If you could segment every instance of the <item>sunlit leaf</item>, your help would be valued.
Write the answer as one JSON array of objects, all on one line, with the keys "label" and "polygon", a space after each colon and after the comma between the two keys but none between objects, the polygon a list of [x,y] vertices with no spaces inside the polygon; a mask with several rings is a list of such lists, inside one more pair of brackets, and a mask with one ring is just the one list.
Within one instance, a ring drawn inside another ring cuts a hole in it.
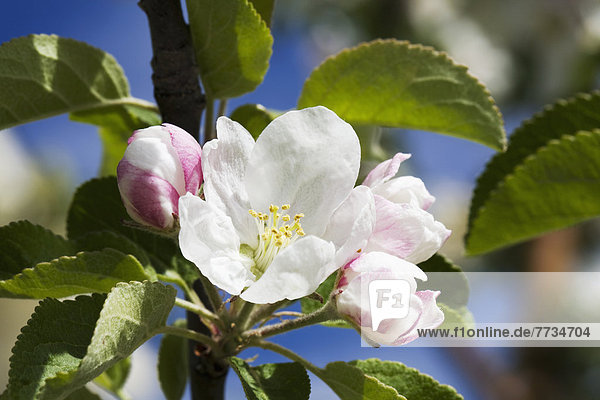
[{"label": "sunlit leaf", "polygon": [[505,146],[505,135],[502,118],[487,89],[476,79],[469,74],[466,67],[456,64],[446,55],[430,48],[394,40],[376,40],[342,52],[328,59],[312,72],[305,84],[298,102],[298,108],[320,105],[330,108],[346,121],[357,124],[367,124],[426,130],[450,135],[474,141],[501,151]]}]

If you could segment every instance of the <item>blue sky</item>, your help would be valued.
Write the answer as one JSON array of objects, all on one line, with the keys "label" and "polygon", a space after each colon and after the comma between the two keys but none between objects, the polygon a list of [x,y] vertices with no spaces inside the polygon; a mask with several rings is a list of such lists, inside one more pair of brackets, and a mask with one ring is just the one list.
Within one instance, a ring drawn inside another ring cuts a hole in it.
[{"label": "blue sky", "polygon": [[[111,53],[124,68],[134,96],[153,101],[150,68],[151,49],[145,16],[133,0],[109,0],[97,1],[65,0],[59,1],[21,0],[4,2],[0,16],[0,39],[4,42],[12,38],[33,33],[51,33],[84,41]],[[288,333],[275,341],[290,347],[321,367],[330,361],[374,357],[401,361],[432,375],[442,382],[453,385],[470,400],[478,397],[472,385],[468,383],[450,355],[440,349],[396,348],[374,349],[361,347],[359,338],[355,331],[316,327]],[[77,184],[94,176],[99,164],[101,152],[100,143],[94,127],[70,122],[65,115],[15,128],[18,136],[32,153],[48,166],[67,170]],[[304,80],[319,60],[307,52],[302,39],[303,32],[294,28],[281,37],[275,29],[274,55],[265,81],[256,92],[230,102],[230,108],[249,102],[257,102],[276,109],[294,108]],[[493,151],[482,146],[457,139],[422,132],[406,133],[408,146],[414,155],[413,161],[425,177],[430,176],[432,181],[460,180],[471,184]],[[232,373],[228,382],[230,398],[243,398]],[[327,391],[320,383],[313,381],[313,399],[328,398]],[[282,361],[281,357],[260,351],[259,362]],[[247,350],[243,355],[249,357],[259,351]],[[149,347],[157,347],[154,340]]]}]

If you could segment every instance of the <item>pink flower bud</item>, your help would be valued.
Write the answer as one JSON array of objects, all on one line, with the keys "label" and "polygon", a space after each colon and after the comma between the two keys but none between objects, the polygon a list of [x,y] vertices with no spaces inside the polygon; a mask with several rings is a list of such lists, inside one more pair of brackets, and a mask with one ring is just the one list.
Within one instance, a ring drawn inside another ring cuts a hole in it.
[{"label": "pink flower bud", "polygon": [[[388,345],[399,345],[407,343],[418,338],[417,329],[438,327],[444,321],[444,313],[437,307],[436,298],[440,292],[428,291],[416,291],[417,285],[416,279],[427,280],[427,276],[418,266],[397,257],[385,253],[374,252],[363,254],[342,268],[342,273],[336,288],[336,303],[338,312],[356,327],[367,342]],[[391,306],[388,310],[393,310],[398,305],[394,302],[401,300],[393,290],[389,290],[386,297],[381,297],[388,302],[380,306],[374,319],[372,313],[369,286],[373,281],[379,281],[393,288],[395,282],[402,281],[406,283],[406,292],[401,295],[408,295],[406,304],[407,310],[406,315],[401,318],[386,314],[386,306]]]},{"label": "pink flower bud", "polygon": [[135,131],[128,141],[128,145],[123,158],[119,163],[117,169],[118,186],[124,204],[128,213],[136,222],[162,229],[172,228],[174,221],[173,215],[178,216],[178,198],[189,192],[197,194],[202,183],[201,156],[202,149],[196,140],[184,130],[176,126],[166,123],[161,125]]}]

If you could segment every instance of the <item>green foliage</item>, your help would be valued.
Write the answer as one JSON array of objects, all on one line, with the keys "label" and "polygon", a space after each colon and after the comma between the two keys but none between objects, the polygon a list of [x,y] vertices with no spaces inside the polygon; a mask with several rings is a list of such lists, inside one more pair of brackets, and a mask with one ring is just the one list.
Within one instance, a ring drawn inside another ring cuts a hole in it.
[{"label": "green foliage", "polygon": [[309,378],[304,368],[301,364],[294,362],[289,363],[265,364],[255,367],[251,367],[242,359],[235,357],[229,358],[230,364],[241,380],[244,391],[248,399],[253,400],[305,400],[309,399],[311,387]]},{"label": "green foliage", "polygon": [[66,400],[101,400],[101,398],[97,395],[91,392],[84,387],[83,387],[79,389],[70,394],[69,396],[64,399]]},{"label": "green foliage", "polygon": [[71,113],[70,118],[75,121],[91,124],[95,125],[99,127],[99,133],[104,149],[102,162],[99,175],[115,175],[117,165],[123,156],[127,145],[127,140],[132,134],[134,130],[160,124],[161,119],[157,112],[144,108],[127,105],[117,105]]},{"label": "green foliage", "polygon": [[10,360],[9,382],[6,393],[8,399],[33,399],[42,389],[45,384],[46,379],[53,377],[62,372],[76,369],[83,358],[94,332],[94,328],[106,296],[97,294],[90,296],[80,296],[75,299],[62,302],[54,299],[46,299],[40,303],[27,325],[23,328],[13,349],[13,355]]},{"label": "green foliage", "polygon": [[101,136],[105,149],[104,161],[102,169],[102,173],[114,173],[116,165],[124,150],[124,145],[132,130],[159,121],[153,104],[130,97],[128,82],[120,66],[112,56],[85,43],[52,35],[32,35],[15,39],[0,45],[0,85],[3,89],[0,95],[0,130],[5,128],[69,112],[74,120],[95,124],[101,126]]},{"label": "green foliage", "polygon": [[330,363],[317,376],[322,380],[343,400],[398,400],[406,398],[398,394],[397,390],[373,377],[366,374],[358,368],[348,363],[339,361]]},{"label": "green foliage", "polygon": [[[115,248],[125,252],[127,248],[137,253],[130,253],[136,256],[140,255],[140,260],[149,260],[153,268],[160,274],[167,274],[174,277],[180,277],[191,283],[198,275],[198,269],[192,264],[183,259],[176,244],[172,239],[129,227],[122,223],[129,219],[121,200],[115,176],[89,180],[77,189],[67,216],[67,227],[68,237],[72,240],[86,242],[88,248],[94,248],[94,242],[86,239],[92,232],[101,236],[101,232],[108,232],[129,238],[129,241],[123,240],[121,246]],[[111,243],[115,243],[114,239],[106,238]],[[111,247],[119,245],[116,243],[108,245]],[[140,247],[146,255],[141,255]],[[133,241],[135,248],[130,245]]]},{"label": "green foliage", "polygon": [[[331,275],[320,285],[316,291],[323,299],[323,303],[313,298],[305,297],[300,300],[301,308],[302,312],[306,314],[314,312],[323,307],[333,290],[335,283],[337,272],[336,272]],[[337,320],[327,321],[320,324],[326,326],[342,328],[353,328],[350,324],[344,320],[341,319]]]},{"label": "green foliage", "polygon": [[421,373],[417,370],[406,366],[398,362],[386,361],[382,361],[378,359],[369,359],[365,360],[358,360],[348,363],[364,372],[364,373],[377,379],[381,382],[394,388],[402,395],[411,400],[459,400],[464,398],[450,386],[441,384],[428,375]]},{"label": "green foliage", "polygon": [[467,72],[467,68],[456,64],[445,54],[426,47],[393,40],[377,40],[342,52],[328,59],[312,73],[305,84],[298,102],[298,109],[321,104],[335,111],[342,119],[355,124],[370,124],[432,131],[471,140],[498,150],[505,148],[505,134],[501,116],[487,89]]},{"label": "green foliage", "polygon": [[428,280],[425,282],[419,282],[418,286],[419,290],[439,290],[442,288],[450,288],[453,290],[441,290],[441,293],[437,299],[437,302],[441,302],[447,304],[447,306],[458,308],[466,305],[469,298],[469,287],[467,278],[460,267],[443,255],[439,254],[434,254],[431,258],[417,265],[428,274]]},{"label": "green foliage", "polygon": [[77,294],[95,292],[108,292],[118,283],[124,281],[143,281],[149,278],[142,266],[133,256],[108,248],[102,251],[92,252],[81,252],[74,256],[64,256],[49,262],[38,263],[34,268],[27,268],[10,279],[0,281],[0,297],[37,298],[53,297],[57,298],[71,296]]},{"label": "green foliage", "polygon": [[123,359],[115,364],[104,372],[98,377],[93,382],[114,393],[120,391],[126,382],[131,368],[131,360],[129,357]]},{"label": "green foliage", "polygon": [[[560,146],[573,150],[575,143],[567,144],[565,135],[573,135],[582,130],[591,131],[600,127],[600,93],[582,94],[566,101],[561,100],[522,124],[511,137],[509,146],[506,152],[495,156],[478,179],[471,205],[469,219],[469,230],[465,239],[467,253],[479,254],[538,235],[544,232],[568,226],[599,214],[594,203],[594,179],[596,162],[587,163],[587,157],[594,157],[593,149],[586,149],[583,154],[559,155],[562,161],[552,162],[547,158],[555,152],[561,152]],[[525,184],[524,180],[528,180],[531,186],[521,186],[523,193],[515,193],[517,186]],[[540,171],[542,165],[554,170]],[[574,142],[593,140],[581,138]],[[541,180],[535,182],[532,173]],[[555,141],[566,142],[559,146]]]},{"label": "green foliage", "polygon": [[271,26],[271,20],[273,13],[275,0],[250,0],[250,1],[258,13],[265,22],[267,26]]},{"label": "green foliage", "polygon": [[46,299],[40,303],[28,324],[22,331],[14,348],[9,375],[8,398],[61,399],[89,382],[128,356],[139,346],[154,335],[163,326],[174,303],[176,292],[171,286],[147,282],[119,283],[108,295],[79,296],[75,299],[62,302],[54,299]]},{"label": "green foliage", "polygon": [[74,255],[76,251],[72,243],[44,228],[26,221],[21,221],[17,222],[13,222],[8,225],[0,227],[0,279],[10,279],[15,275],[21,273],[23,269],[31,267],[41,262],[48,261],[64,255]]},{"label": "green foliage", "polygon": [[489,251],[554,230],[566,227],[600,215],[600,192],[598,188],[600,184],[600,129],[593,132],[582,131],[574,135],[566,135],[558,140],[553,140],[530,156],[496,188],[479,211],[469,231],[466,244],[469,254],[479,254]]},{"label": "green foliage", "polygon": [[472,314],[466,306],[456,307],[450,307],[443,303],[437,301],[437,304],[444,314],[444,320],[442,324],[439,328],[441,329],[448,328],[452,329],[458,326],[471,328],[475,322]]},{"label": "green foliage", "polygon": [[268,68],[273,40],[267,25],[248,0],[186,0],[189,17],[190,27],[200,74],[204,89],[209,99],[220,99],[236,97],[253,90],[261,83]]},{"label": "green foliage", "polygon": [[246,128],[255,140],[257,139],[264,129],[276,116],[276,115],[268,110],[263,106],[259,104],[245,104],[235,109],[230,116],[232,120],[236,121]]},{"label": "green foliage", "polygon": [[[188,340],[179,336],[169,335],[165,334],[162,339],[158,355],[158,376],[161,388],[167,400],[180,400],[184,394],[187,381],[188,371]],[[182,319],[176,321],[173,325],[182,328],[186,328],[186,321]]]}]

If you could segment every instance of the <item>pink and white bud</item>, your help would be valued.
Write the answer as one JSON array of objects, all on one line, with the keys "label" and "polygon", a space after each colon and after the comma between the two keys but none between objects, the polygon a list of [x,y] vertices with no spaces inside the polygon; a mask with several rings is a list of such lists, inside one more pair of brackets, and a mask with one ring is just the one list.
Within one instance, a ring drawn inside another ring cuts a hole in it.
[{"label": "pink and white bud", "polygon": [[[416,291],[417,287],[416,279],[427,281],[427,276],[419,267],[409,262],[385,253],[373,252],[364,254],[342,268],[342,274],[337,285],[336,303],[338,312],[351,322],[366,340],[372,343],[395,346],[405,344],[418,338],[417,329],[430,329],[438,327],[444,321],[444,315],[435,302],[440,291]],[[370,283],[377,280],[397,281],[401,280],[408,282],[410,289],[407,315],[402,318],[385,318],[373,329],[368,287]]]},{"label": "pink and white bud", "polygon": [[201,165],[201,157],[202,149],[198,142],[184,130],[174,125],[165,123],[161,125],[135,131],[128,141],[128,145],[123,158],[119,163],[117,169],[117,177],[119,190],[126,209],[131,218],[138,223],[162,229],[173,228],[174,216],[178,216],[178,204],[179,198],[189,192],[196,195],[203,181]]}]

